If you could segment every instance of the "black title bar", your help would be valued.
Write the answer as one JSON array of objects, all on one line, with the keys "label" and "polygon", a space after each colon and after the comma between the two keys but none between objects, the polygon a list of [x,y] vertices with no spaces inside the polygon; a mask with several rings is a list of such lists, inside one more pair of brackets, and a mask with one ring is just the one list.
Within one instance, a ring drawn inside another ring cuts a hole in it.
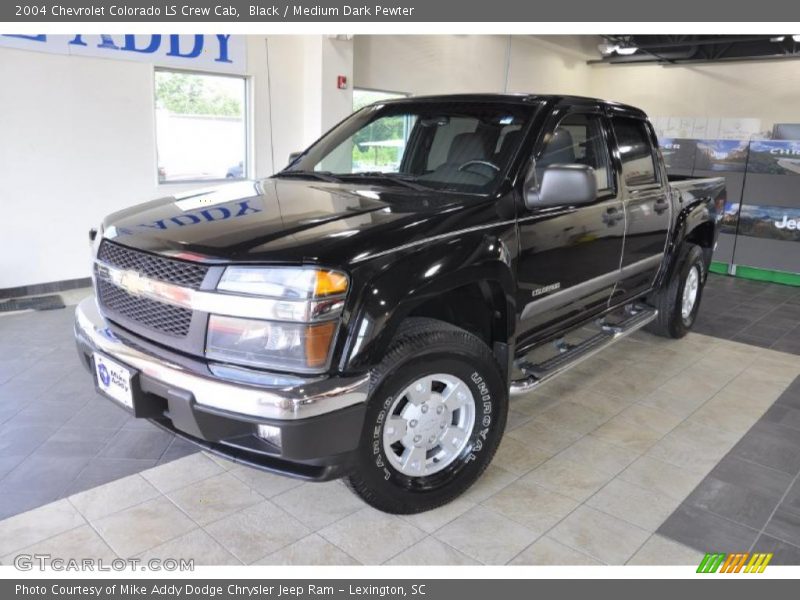
[{"label": "black title bar", "polygon": [[142,0],[3,0],[0,4],[0,22],[217,22],[529,22],[783,22],[800,21],[800,2],[784,0],[704,0],[573,0],[569,2],[546,0],[375,0],[344,2],[340,0],[230,0],[219,2],[204,0],[181,2]]}]

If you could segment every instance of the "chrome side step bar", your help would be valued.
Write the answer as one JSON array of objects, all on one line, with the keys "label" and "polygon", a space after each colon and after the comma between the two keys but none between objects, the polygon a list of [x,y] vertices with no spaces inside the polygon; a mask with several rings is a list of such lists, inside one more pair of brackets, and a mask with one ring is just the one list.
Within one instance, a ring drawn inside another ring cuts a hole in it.
[{"label": "chrome side step bar", "polygon": [[526,377],[511,382],[510,391],[511,396],[527,393],[545,382],[594,355],[613,343],[645,326],[656,318],[658,313],[656,309],[637,305],[626,309],[626,318],[618,323],[599,322],[600,332],[575,345],[566,344],[563,340],[557,340],[556,347],[559,353],[549,359],[535,364],[524,360],[517,361],[517,366]]}]

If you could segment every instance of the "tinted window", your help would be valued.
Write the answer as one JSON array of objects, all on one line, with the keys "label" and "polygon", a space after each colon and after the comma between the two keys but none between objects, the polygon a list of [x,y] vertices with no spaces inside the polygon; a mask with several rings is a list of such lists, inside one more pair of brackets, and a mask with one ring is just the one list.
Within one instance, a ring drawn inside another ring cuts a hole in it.
[{"label": "tinted window", "polygon": [[545,142],[545,146],[536,163],[537,173],[540,179],[543,170],[549,166],[559,164],[580,164],[592,167],[595,171],[598,190],[611,188],[611,173],[609,157],[606,143],[603,134],[601,118],[597,115],[585,114],[572,114],[564,118]]},{"label": "tinted window", "polygon": [[656,169],[653,151],[648,130],[644,121],[626,118],[614,118],[613,124],[618,144],[622,162],[622,172],[625,183],[629,186],[636,186],[657,183]]}]

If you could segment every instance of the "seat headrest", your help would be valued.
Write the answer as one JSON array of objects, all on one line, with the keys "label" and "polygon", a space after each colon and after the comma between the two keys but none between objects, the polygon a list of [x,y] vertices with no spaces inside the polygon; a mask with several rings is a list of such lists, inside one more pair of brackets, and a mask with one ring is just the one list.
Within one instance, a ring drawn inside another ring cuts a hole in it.
[{"label": "seat headrest", "polygon": [[506,162],[519,144],[521,140],[523,133],[522,129],[518,129],[507,133],[504,137],[499,151],[497,153],[498,158],[497,163],[502,164]]},{"label": "seat headrest", "polygon": [[544,168],[556,164],[572,164],[576,162],[575,150],[572,136],[570,132],[566,129],[559,127],[555,131],[546,146],[544,153],[539,159],[537,163],[537,168]]},{"label": "seat headrest", "polygon": [[449,148],[447,162],[450,163],[464,163],[471,160],[486,160],[487,156],[487,152],[485,140],[476,132],[459,134],[454,137]]}]

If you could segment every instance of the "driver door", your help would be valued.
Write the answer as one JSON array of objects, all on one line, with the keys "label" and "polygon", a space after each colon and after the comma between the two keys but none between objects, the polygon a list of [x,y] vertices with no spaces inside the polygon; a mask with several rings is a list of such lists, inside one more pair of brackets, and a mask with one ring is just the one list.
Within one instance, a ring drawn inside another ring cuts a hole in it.
[{"label": "driver door", "polygon": [[540,141],[534,154],[537,180],[541,181],[541,173],[550,165],[580,164],[592,167],[597,178],[598,196],[596,202],[586,205],[528,209],[523,207],[518,219],[520,250],[517,267],[517,294],[519,347],[561,329],[570,322],[578,322],[606,308],[619,276],[625,230],[624,208],[612,159],[612,149],[607,120],[599,107],[587,110],[563,109],[554,113],[548,133]]}]

